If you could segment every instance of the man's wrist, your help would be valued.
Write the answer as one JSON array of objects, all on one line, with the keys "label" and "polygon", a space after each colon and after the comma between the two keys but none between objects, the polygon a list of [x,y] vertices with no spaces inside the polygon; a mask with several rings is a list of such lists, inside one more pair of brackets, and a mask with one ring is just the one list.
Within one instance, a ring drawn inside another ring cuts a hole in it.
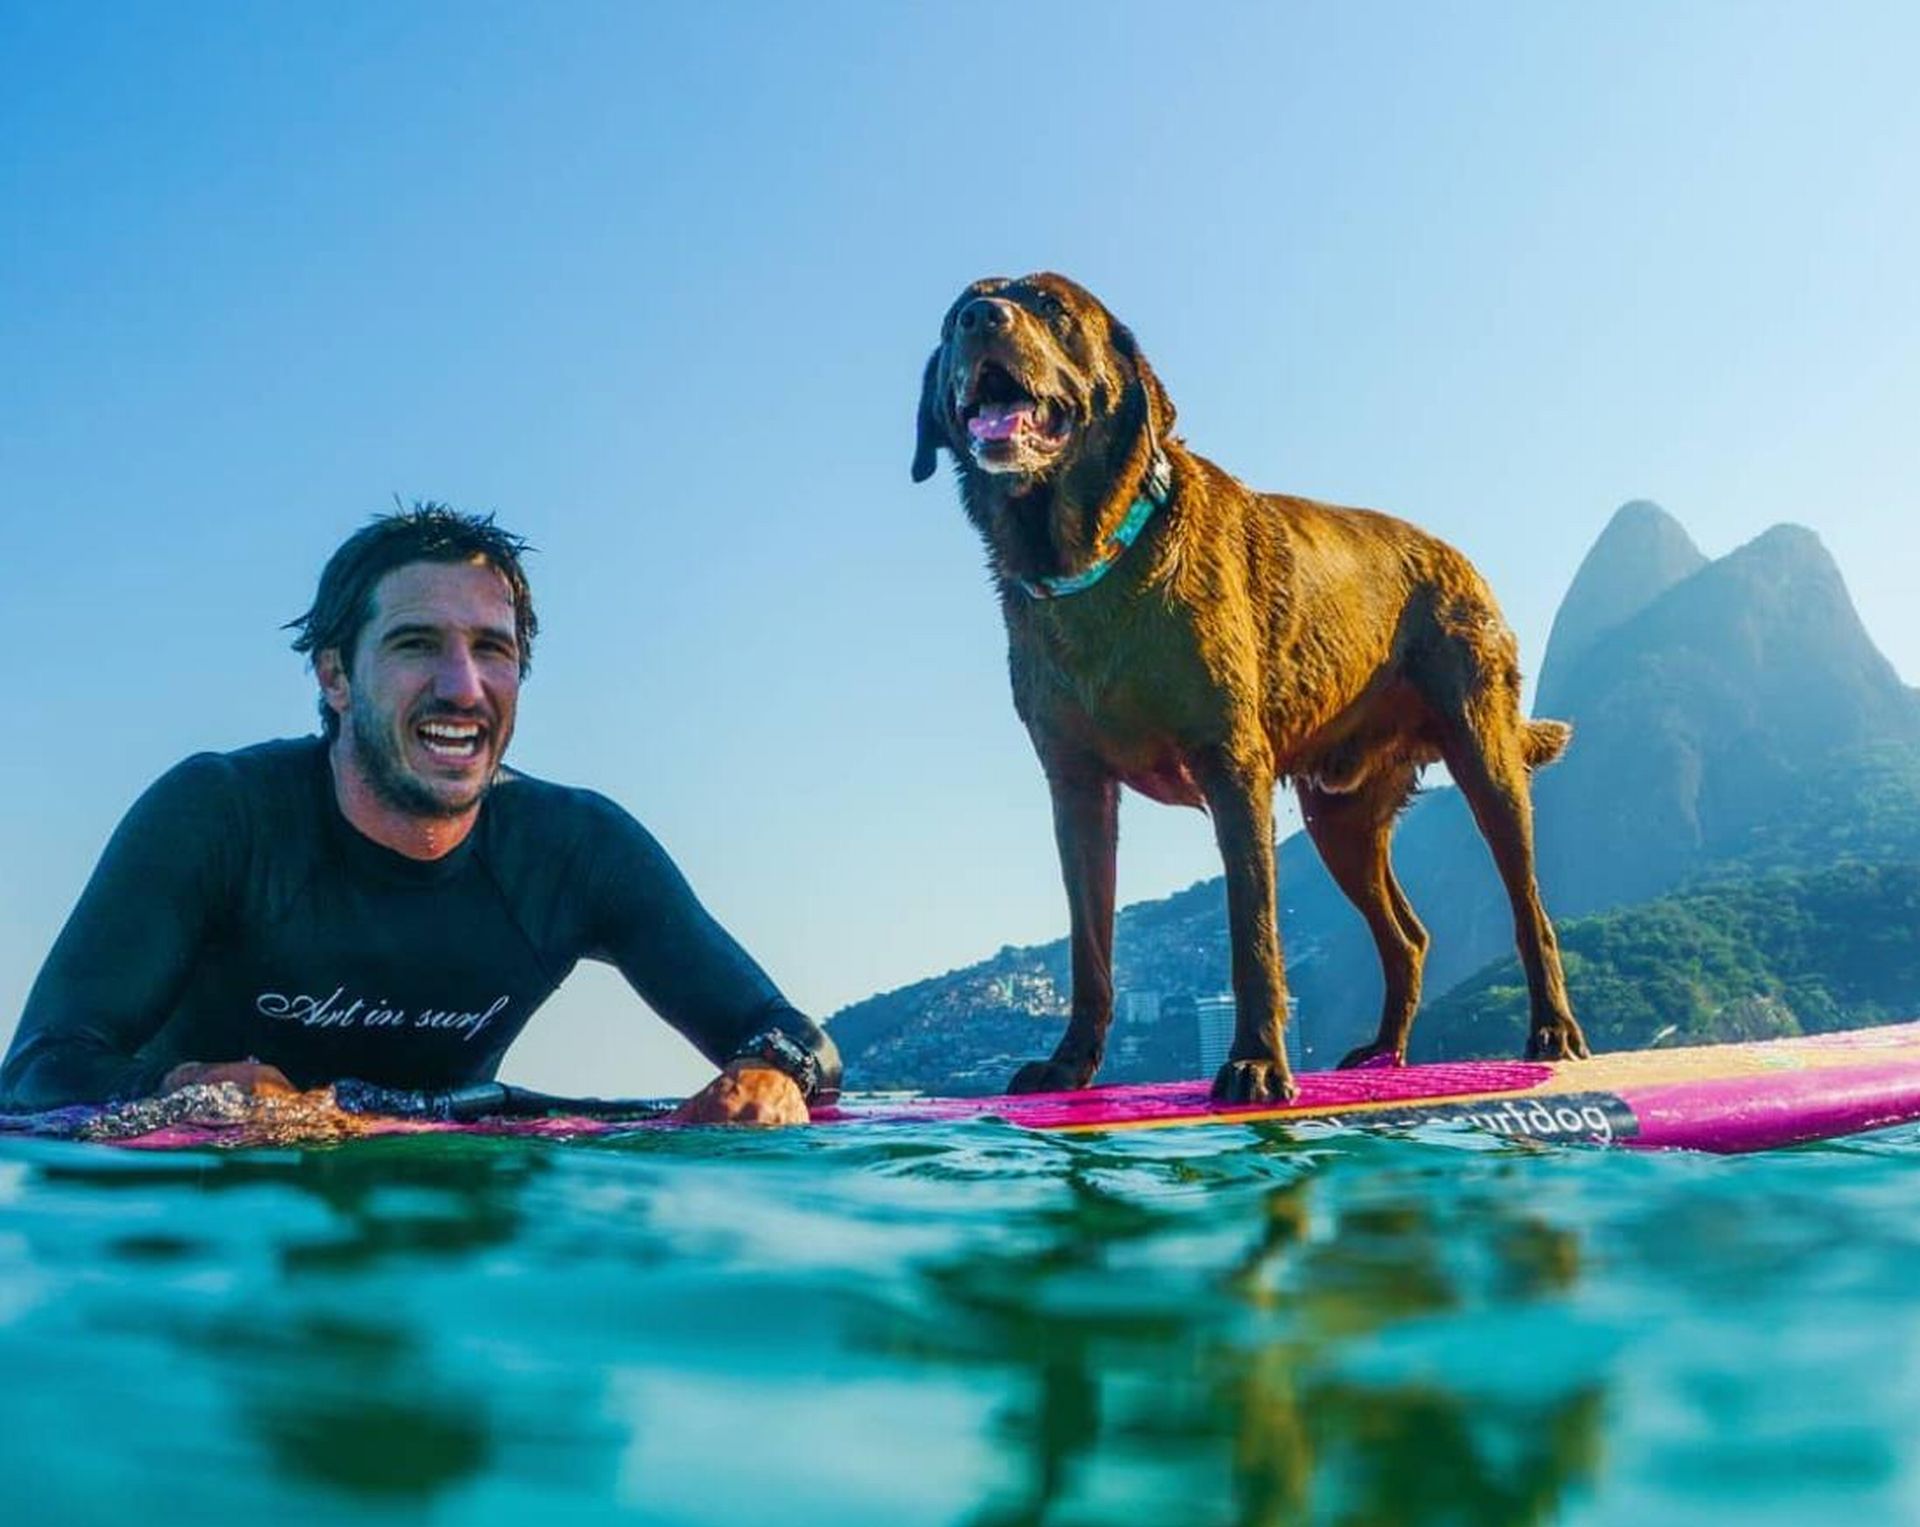
[{"label": "man's wrist", "polygon": [[783,1030],[771,1027],[760,1031],[742,1042],[728,1058],[727,1065],[743,1064],[767,1067],[782,1072],[796,1083],[804,1100],[811,1103],[820,1092],[821,1070],[818,1058],[801,1042]]}]

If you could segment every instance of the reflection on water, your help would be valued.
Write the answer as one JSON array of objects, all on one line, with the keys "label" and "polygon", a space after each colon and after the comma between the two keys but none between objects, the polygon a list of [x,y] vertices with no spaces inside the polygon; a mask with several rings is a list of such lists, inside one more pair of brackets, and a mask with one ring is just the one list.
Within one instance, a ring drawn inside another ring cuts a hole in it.
[{"label": "reflection on water", "polygon": [[488,1465],[494,1455],[492,1419],[484,1405],[432,1370],[419,1339],[402,1325],[313,1314],[263,1333],[239,1321],[187,1337],[182,1344],[203,1343],[208,1358],[220,1364],[236,1348],[246,1354],[243,1363],[226,1365],[235,1388],[236,1412],[284,1472],[354,1494],[377,1496],[431,1495]]},{"label": "reflection on water", "polygon": [[[1025,1372],[994,1419],[997,1433],[1026,1454],[1020,1489],[972,1517],[981,1527],[1050,1522],[1076,1493],[1106,1493],[1089,1475],[1158,1469],[1171,1487],[1157,1490],[1174,1519],[1189,1520],[1197,1502],[1221,1501],[1220,1519],[1252,1525],[1297,1521],[1312,1503],[1327,1507],[1326,1519],[1360,1522],[1451,1520],[1495,1526],[1550,1521],[1598,1461],[1604,1385],[1577,1376],[1561,1391],[1507,1407],[1452,1391],[1439,1373],[1372,1383],[1325,1361],[1397,1322],[1429,1320],[1495,1303],[1514,1306],[1553,1300],[1578,1281],[1579,1240],[1497,1191],[1463,1207],[1416,1197],[1346,1204],[1330,1200],[1312,1174],[1283,1181],[1235,1204],[1236,1228],[1255,1232],[1215,1265],[1191,1263],[1177,1282],[1143,1286],[1184,1214],[1206,1214],[1205,1206],[1152,1207],[1152,1183],[1131,1183],[1125,1161],[1104,1160],[1095,1147],[1066,1166],[1062,1202],[1037,1218],[1047,1237],[994,1257],[971,1253],[930,1269],[910,1348],[923,1360],[1019,1366]],[[1497,1255],[1462,1254],[1462,1231]],[[1270,1139],[1266,1147],[1284,1162],[1290,1147]]]},{"label": "reflection on water", "polygon": [[1563,1520],[1900,1520],[1913,1501],[1920,1330],[1914,1293],[1920,1133],[1736,1162],[1541,1150],[1440,1133],[1406,1138],[1252,1129],[1041,1139],[987,1125],[744,1136],[656,1132],[575,1148],[474,1138],[359,1141],[331,1149],[147,1156],[37,1140],[0,1144],[0,1457],[23,1522],[119,1520],[131,1489],[165,1501],[170,1516],[274,1521],[817,1520],[900,1523],[1539,1523]]}]

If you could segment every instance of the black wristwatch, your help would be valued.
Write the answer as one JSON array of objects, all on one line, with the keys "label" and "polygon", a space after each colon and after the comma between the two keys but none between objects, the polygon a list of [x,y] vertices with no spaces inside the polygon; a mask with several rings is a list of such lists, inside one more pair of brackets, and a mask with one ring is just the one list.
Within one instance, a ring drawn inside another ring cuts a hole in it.
[{"label": "black wristwatch", "polygon": [[748,1061],[766,1065],[787,1075],[798,1085],[805,1101],[812,1103],[820,1090],[820,1065],[812,1051],[780,1028],[767,1028],[744,1040],[729,1058],[729,1063]]}]

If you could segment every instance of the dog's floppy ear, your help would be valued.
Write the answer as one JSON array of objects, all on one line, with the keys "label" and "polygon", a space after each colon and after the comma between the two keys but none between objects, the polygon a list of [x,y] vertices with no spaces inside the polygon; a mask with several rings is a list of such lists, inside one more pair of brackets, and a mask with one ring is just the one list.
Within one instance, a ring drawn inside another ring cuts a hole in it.
[{"label": "dog's floppy ear", "polygon": [[1149,402],[1149,418],[1157,433],[1163,438],[1171,434],[1176,412],[1169,396],[1139,347],[1135,338],[1126,325],[1116,320],[1112,324],[1112,338],[1115,349],[1129,361]]},{"label": "dog's floppy ear", "polygon": [[938,411],[938,398],[942,353],[941,347],[936,347],[926,365],[917,416],[916,448],[911,470],[912,480],[917,483],[925,481],[936,469],[938,448],[947,444]]}]

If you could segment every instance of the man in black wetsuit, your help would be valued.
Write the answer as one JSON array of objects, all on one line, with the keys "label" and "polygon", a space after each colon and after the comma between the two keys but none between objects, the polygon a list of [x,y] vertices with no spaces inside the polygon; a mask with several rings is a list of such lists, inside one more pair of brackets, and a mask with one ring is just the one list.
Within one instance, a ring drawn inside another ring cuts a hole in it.
[{"label": "man in black wetsuit", "polygon": [[682,1112],[694,1122],[805,1122],[810,1102],[838,1091],[838,1052],[703,908],[662,848],[631,816],[603,796],[522,776],[502,767],[537,625],[516,539],[484,519],[429,505],[375,519],[330,558],[311,609],[292,625],[319,681],[325,735],[191,757],[159,778],[123,819],[38,977],[0,1074],[0,1104],[20,1110],[131,1098],[199,1082],[231,1081],[255,1091],[313,1088],[347,1077],[401,1089],[446,1089],[490,1080],[526,1022],[583,956],[613,962],[645,1000],[723,1070]]}]

